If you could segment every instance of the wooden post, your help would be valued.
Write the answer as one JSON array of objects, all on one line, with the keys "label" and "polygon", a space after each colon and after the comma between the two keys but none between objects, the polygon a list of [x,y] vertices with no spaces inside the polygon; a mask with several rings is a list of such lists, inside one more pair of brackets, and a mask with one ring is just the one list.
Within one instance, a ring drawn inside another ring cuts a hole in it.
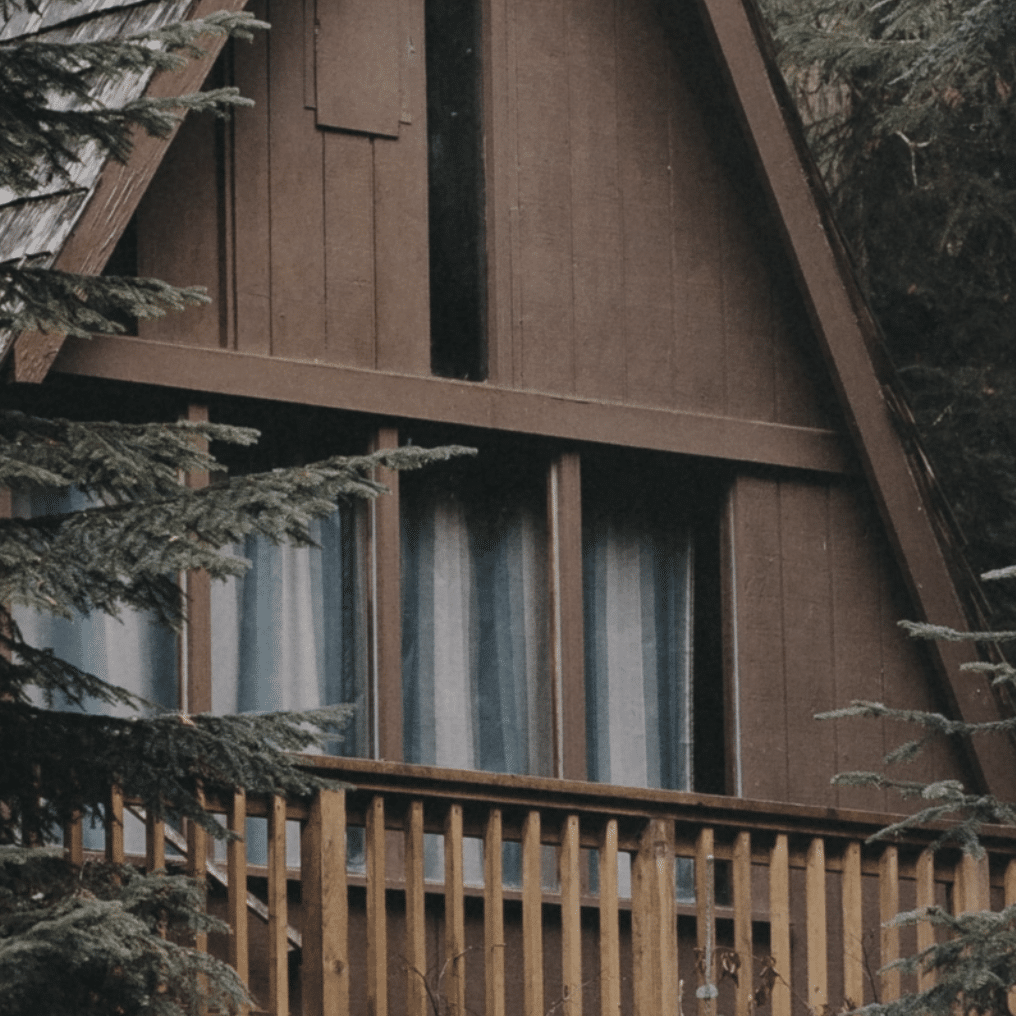
[{"label": "wooden post", "polygon": [[558,867],[561,896],[562,946],[562,1013],[566,1016],[582,1016],[582,974],[580,884],[580,827],[578,815],[569,815],[564,819],[558,856]]},{"label": "wooden post", "polygon": [[267,888],[269,916],[268,921],[268,938],[269,1010],[272,1016],[288,1016],[289,1008],[288,961],[288,942],[287,937],[288,913],[286,847],[286,803],[284,798],[273,794],[268,801],[268,881]]},{"label": "wooden post", "polygon": [[407,810],[404,833],[406,912],[405,951],[406,966],[407,1016],[428,1016],[428,1001],[426,986],[427,965],[426,950],[424,871],[424,821],[423,802],[411,801]]},{"label": "wooden post", "polygon": [[616,819],[608,819],[602,832],[599,846],[600,942],[600,982],[601,1016],[620,1016],[621,1007],[620,994],[620,962],[617,871],[618,853],[618,824]]},{"label": "wooden post", "polygon": [[247,983],[249,979],[249,952],[247,898],[247,864],[245,836],[246,832],[246,793],[242,788],[234,791],[229,803],[227,822],[228,831],[242,838],[230,840],[227,845],[227,895],[228,919],[231,930],[229,945],[228,961],[236,971],[241,980]]},{"label": "wooden post", "polygon": [[116,864],[123,864],[125,860],[124,835],[124,808],[122,791],[119,786],[113,785],[110,789],[107,805],[107,809],[105,829],[105,854],[106,860]]},{"label": "wooden post", "polygon": [[678,993],[674,857],[672,824],[653,818],[643,833],[633,865],[632,882],[632,934],[634,995],[633,1016],[678,1016]]},{"label": "wooden post", "polygon": [[[1016,858],[1009,860],[1004,877],[1004,906],[1009,907],[1016,904]],[[1007,999],[1010,1014],[1016,1015],[1016,986],[1009,988]]]},{"label": "wooden post", "polygon": [[81,867],[83,863],[83,836],[82,817],[80,812],[75,812],[73,817],[64,827],[64,855],[68,862],[75,867]]},{"label": "wooden post", "polygon": [[[884,851],[879,863],[879,887],[881,934],[881,947],[880,962],[883,967],[899,958],[900,942],[899,928],[891,923],[899,911],[899,890],[898,849],[894,846],[887,846]],[[901,982],[899,969],[892,969],[882,974],[882,1003],[900,998]]]},{"label": "wooden post", "polygon": [[845,1004],[852,1009],[864,1005],[864,965],[861,846],[858,841],[851,841],[846,846],[843,857],[842,898],[843,940],[843,971]]},{"label": "wooden post", "polygon": [[698,1000],[698,1016],[715,1016],[717,1003],[716,968],[714,836],[712,828],[702,828],[698,834],[695,862],[697,945],[698,949],[698,982],[696,996]]},{"label": "wooden post", "polygon": [[488,816],[484,840],[484,919],[486,1016],[506,1016],[505,983],[505,961],[502,854],[502,814],[500,809],[491,809]]},{"label": "wooden post", "polygon": [[772,989],[772,1016],[791,1016],[791,972],[789,896],[789,852],[788,839],[785,834],[778,834],[770,853],[770,915],[771,955],[777,977]]},{"label": "wooden post", "polygon": [[464,917],[462,808],[460,804],[451,804],[446,815],[444,840],[445,872],[445,979],[442,986],[447,1002],[449,1016],[465,1016],[465,953],[466,949]]},{"label": "wooden post", "polygon": [[808,1004],[812,1012],[821,1012],[828,1003],[827,942],[824,841],[817,837],[811,840],[807,853],[806,864],[806,881]]},{"label": "wooden post", "polygon": [[753,957],[751,871],[751,840],[749,831],[740,831],[734,840],[732,872],[733,878],[734,948],[740,962],[735,997],[735,1016],[750,1016],[752,1004],[752,990],[754,970]]},{"label": "wooden post", "polygon": [[165,826],[163,821],[156,821],[152,812],[148,810],[145,817],[146,869],[148,873],[159,870],[165,869]]},{"label": "wooden post", "polygon": [[377,794],[368,806],[366,822],[366,863],[367,945],[366,998],[368,1016],[387,1016],[387,940],[385,894],[386,885],[384,799]]},{"label": "wooden post", "polygon": [[343,791],[320,790],[312,801],[308,818],[302,829],[301,842],[302,905],[303,913],[302,999],[304,1016],[349,1016],[348,907],[346,871],[346,828],[345,795]]},{"label": "wooden post", "polygon": [[[934,853],[930,848],[921,851],[916,863],[916,906],[918,910],[932,907],[935,902],[935,886]],[[935,944],[935,928],[929,921],[921,920],[917,925],[917,948],[919,953]],[[919,967],[918,972],[918,991],[924,991],[933,987],[936,981],[935,971]]]},{"label": "wooden post", "polygon": [[542,924],[541,849],[540,813],[534,810],[528,812],[523,824],[521,849],[522,857],[523,1001],[523,1016],[544,1016]]}]

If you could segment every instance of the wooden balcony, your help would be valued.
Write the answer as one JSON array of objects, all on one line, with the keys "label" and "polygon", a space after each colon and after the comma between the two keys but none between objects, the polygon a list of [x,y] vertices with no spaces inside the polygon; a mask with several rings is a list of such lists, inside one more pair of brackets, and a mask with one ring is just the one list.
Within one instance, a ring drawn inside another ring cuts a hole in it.
[{"label": "wooden balcony", "polygon": [[[307,767],[354,784],[356,790],[323,792],[310,802],[254,799],[209,800],[208,807],[241,832],[248,817],[267,818],[267,856],[247,858],[247,844],[233,842],[216,861],[199,829],[185,840],[169,832],[188,870],[209,875],[209,906],[228,920],[234,932],[227,942],[198,943],[224,956],[249,980],[262,1011],[278,1016],[429,1014],[640,1016],[747,1016],[757,1010],[788,1016],[889,999],[920,984],[896,971],[877,973],[885,963],[931,943],[932,929],[887,927],[894,913],[935,903],[960,912],[1016,903],[1016,834],[993,827],[983,838],[989,853],[979,861],[949,850],[930,853],[931,834],[915,833],[890,844],[867,845],[864,840],[888,821],[886,815],[354,760],[314,758]],[[165,864],[167,831],[151,821],[145,827],[146,856],[134,860],[154,868]],[[105,852],[113,859],[124,858],[124,802],[115,799]],[[70,830],[67,850],[81,856],[80,830]],[[287,821],[299,824],[298,863],[292,825],[287,867]]]}]

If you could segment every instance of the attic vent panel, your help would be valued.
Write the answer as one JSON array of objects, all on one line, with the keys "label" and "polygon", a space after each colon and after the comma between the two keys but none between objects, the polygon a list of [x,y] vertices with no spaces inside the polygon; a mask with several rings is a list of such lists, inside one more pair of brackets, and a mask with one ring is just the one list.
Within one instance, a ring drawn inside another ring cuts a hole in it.
[{"label": "attic vent panel", "polygon": [[397,0],[328,0],[317,5],[316,53],[315,57],[317,126],[394,138],[398,138],[400,109],[399,8]]}]

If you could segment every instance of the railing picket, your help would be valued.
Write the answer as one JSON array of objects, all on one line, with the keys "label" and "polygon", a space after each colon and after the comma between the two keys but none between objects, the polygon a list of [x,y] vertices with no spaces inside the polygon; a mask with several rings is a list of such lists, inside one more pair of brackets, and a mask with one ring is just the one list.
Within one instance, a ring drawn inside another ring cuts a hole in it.
[{"label": "railing picket", "polygon": [[449,1016],[465,1016],[465,955],[466,949],[464,915],[463,860],[463,819],[461,804],[451,804],[446,815],[444,839],[445,873],[445,978],[441,987],[445,996]]},{"label": "railing picket", "polygon": [[749,831],[737,832],[734,843],[732,868],[734,924],[734,948],[739,964],[735,993],[735,1016],[750,1016],[752,1003],[753,957],[751,873],[751,840]]},{"label": "railing picket", "polygon": [[845,848],[843,858],[842,891],[843,943],[843,972],[845,1005],[849,1008],[856,1008],[864,1004],[864,961],[861,844],[856,841],[849,841]]},{"label": "railing picket", "polygon": [[[929,847],[919,854],[916,864],[916,906],[918,910],[933,906],[935,902],[935,886],[934,853]],[[917,923],[917,948],[919,953],[933,945],[935,941],[935,928],[930,922],[922,920]],[[934,970],[927,970],[922,967],[918,971],[918,991],[925,991],[934,986],[936,979]]]},{"label": "railing picket", "polygon": [[[348,911],[346,868],[346,829],[345,796],[343,791],[321,790],[312,800],[308,817],[301,832],[301,857],[303,928],[303,948],[301,968],[303,1008],[306,1016],[349,1016]],[[230,885],[234,885],[231,871]]]},{"label": "railing picket", "polygon": [[714,833],[711,828],[704,828],[698,833],[695,864],[696,900],[696,922],[698,957],[697,966],[698,974],[697,1009],[699,1016],[715,1016],[717,1007],[716,962]]},{"label": "railing picket", "polygon": [[149,873],[166,868],[165,853],[165,826],[163,821],[155,819],[150,809],[145,815],[146,870]]},{"label": "railing picket", "polygon": [[288,962],[288,941],[287,937],[288,915],[286,845],[286,801],[281,795],[272,795],[268,800],[268,867],[267,890],[269,915],[268,930],[269,1010],[273,1016],[288,1016],[289,1007]]},{"label": "railing picket", "polygon": [[[195,821],[189,819],[186,823],[186,835],[187,857],[185,870],[188,876],[199,881],[204,890],[206,886],[206,866],[208,835],[203,827]],[[199,951],[207,951],[207,934],[202,932],[194,935],[194,948]],[[200,804],[204,806],[204,792],[199,788],[197,794]]]},{"label": "railing picket", "polygon": [[618,824],[616,819],[609,819],[603,828],[599,848],[599,868],[600,982],[601,1016],[620,1016],[620,955],[618,909],[617,863],[618,859]]},{"label": "railing picket", "polygon": [[523,823],[521,851],[522,855],[522,898],[523,966],[524,987],[523,1008],[524,1016],[544,1016],[543,956],[542,937],[542,911],[540,817],[539,811],[529,811]]},{"label": "railing picket", "polygon": [[71,865],[81,867],[84,861],[82,814],[76,811],[71,819],[66,824],[64,828],[64,856]]},{"label": "railing picket", "polygon": [[653,818],[644,831],[632,867],[632,935],[634,998],[633,1016],[677,1016],[679,1000],[678,995],[675,890],[672,823]]},{"label": "railing picket", "polygon": [[578,815],[568,815],[563,822],[558,859],[559,877],[561,892],[562,948],[562,1013],[566,1016],[582,1016],[582,966],[581,943],[580,876],[579,863],[580,859],[579,820]]},{"label": "railing picket", "polygon": [[119,786],[113,785],[110,789],[107,805],[107,811],[105,827],[105,854],[106,860],[116,864],[123,864],[125,860],[124,835],[124,804],[122,791]]},{"label": "railing picket", "polygon": [[[229,841],[227,845],[227,892],[228,918],[231,929],[229,944],[229,962],[237,972],[241,980],[247,983],[249,976],[249,950],[247,896],[247,869],[246,846],[244,839],[237,838]],[[238,788],[231,796],[227,818],[228,830],[239,838],[246,835],[246,792]]]},{"label": "railing picket", "polygon": [[408,807],[404,832],[405,848],[406,916],[405,951],[407,975],[407,1016],[426,1016],[428,1004],[425,979],[427,971],[425,917],[424,862],[424,811],[422,801],[412,801]]},{"label": "railing picket", "polygon": [[[1004,906],[1008,907],[1016,904],[1016,859],[1012,859],[1008,863],[1004,876]],[[1008,990],[1008,1009],[1011,1014],[1016,1014],[1016,985]]]},{"label": "railing picket", "polygon": [[[894,846],[887,846],[879,861],[879,884],[881,939],[880,965],[883,967],[899,958],[900,954],[900,939],[899,928],[891,922],[899,911],[899,880],[898,849]],[[883,972],[881,983],[882,987],[881,1002],[886,1002],[900,998],[901,984],[900,972],[897,968]]]},{"label": "railing picket", "polygon": [[492,808],[489,813],[484,836],[484,876],[485,976],[486,1016],[505,1016],[505,958],[502,847],[502,814],[500,809]]},{"label": "railing picket", "polygon": [[806,897],[808,1004],[811,1012],[821,1012],[828,1003],[827,938],[825,881],[826,877],[825,846],[822,838],[816,837],[809,844],[806,860]]},{"label": "railing picket", "polygon": [[386,874],[384,800],[380,795],[375,795],[367,809],[365,838],[366,848],[367,983],[366,988],[367,1011],[372,1016],[387,1016],[387,936],[385,898]]},{"label": "railing picket", "polygon": [[777,834],[770,856],[770,919],[771,957],[776,975],[772,990],[772,1016],[791,1016],[790,924],[789,901],[789,849],[787,834]]}]

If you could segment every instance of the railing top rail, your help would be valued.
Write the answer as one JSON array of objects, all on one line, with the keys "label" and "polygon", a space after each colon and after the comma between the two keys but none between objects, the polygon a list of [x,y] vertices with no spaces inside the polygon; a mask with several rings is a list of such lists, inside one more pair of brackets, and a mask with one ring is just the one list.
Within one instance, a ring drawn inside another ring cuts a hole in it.
[{"label": "railing top rail", "polygon": [[[574,813],[639,821],[648,818],[664,818],[691,825],[722,829],[858,840],[863,840],[902,816],[887,813],[812,806],[655,789],[623,787],[603,784],[432,767],[385,761],[319,756],[303,756],[304,767],[322,777],[348,781],[356,787],[355,794],[384,794],[389,801],[416,799],[438,803],[450,799],[468,806],[499,807],[508,811],[531,809],[562,814]],[[986,848],[1016,854],[1016,828],[986,825],[981,834]],[[945,827],[944,823],[931,828],[915,830],[895,841],[921,846],[937,838]]]}]

